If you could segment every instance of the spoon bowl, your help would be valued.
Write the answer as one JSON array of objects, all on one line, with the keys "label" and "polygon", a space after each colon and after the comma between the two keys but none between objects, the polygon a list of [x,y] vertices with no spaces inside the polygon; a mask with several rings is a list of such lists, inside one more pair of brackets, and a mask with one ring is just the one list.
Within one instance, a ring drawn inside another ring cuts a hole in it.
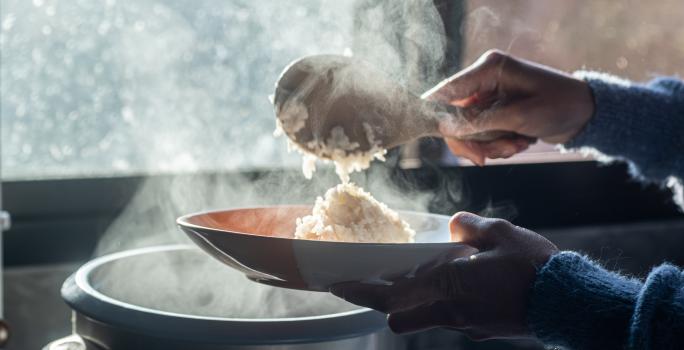
[{"label": "spoon bowl", "polygon": [[[300,147],[322,158],[330,159],[330,154],[321,151],[321,144],[337,146],[341,137],[349,140],[341,144],[354,144],[343,150],[349,152],[366,152],[376,147],[387,149],[400,145],[421,137],[440,136],[439,123],[446,118],[466,126],[468,122],[460,108],[424,100],[390,79],[381,71],[360,60],[350,57],[334,55],[315,55],[298,59],[286,67],[277,82],[274,97],[274,106],[277,119],[284,133]],[[467,139],[485,141],[517,135],[509,132],[494,131],[471,135]]]}]

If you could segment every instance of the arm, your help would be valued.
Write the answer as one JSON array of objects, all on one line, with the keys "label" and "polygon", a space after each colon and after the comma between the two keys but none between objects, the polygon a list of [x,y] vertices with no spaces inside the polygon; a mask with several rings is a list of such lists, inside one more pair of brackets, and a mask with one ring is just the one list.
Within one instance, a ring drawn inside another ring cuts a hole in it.
[{"label": "arm", "polygon": [[618,157],[629,160],[635,173],[651,179],[662,181],[669,176],[684,177],[684,157],[682,153],[684,146],[684,82],[673,78],[662,78],[656,79],[647,84],[635,84],[609,75],[591,72],[579,72],[574,75],[581,78],[589,83],[592,91],[595,108],[594,115],[581,132],[570,141],[565,144],[566,148],[590,147],[610,157]]},{"label": "arm", "polygon": [[684,349],[684,275],[679,269],[666,264],[654,269],[644,283],[608,271],[586,258],[574,253],[562,252],[552,257],[539,271],[530,295],[528,310],[528,320],[531,331],[546,343],[568,347],[572,349]]},{"label": "arm", "polygon": [[479,249],[474,255],[419,269],[414,276],[398,278],[390,284],[367,284],[363,282],[349,282],[334,286],[331,292],[351,302],[387,313],[389,326],[395,332],[404,333],[440,326],[461,331],[473,339],[537,337],[547,343],[585,350],[635,349],[684,349],[684,273],[668,264],[655,268],[644,282],[607,271],[587,258],[571,252],[559,252],[553,244],[535,233],[499,219],[487,219],[463,211],[452,218],[450,227],[457,240]]}]

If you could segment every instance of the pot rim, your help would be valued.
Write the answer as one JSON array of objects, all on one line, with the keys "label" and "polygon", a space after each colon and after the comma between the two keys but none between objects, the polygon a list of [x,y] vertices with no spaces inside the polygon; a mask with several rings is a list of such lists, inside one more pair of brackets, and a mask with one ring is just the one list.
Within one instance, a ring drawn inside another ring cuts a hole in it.
[{"label": "pot rim", "polygon": [[74,281],[78,287],[90,295],[101,300],[124,308],[167,316],[194,319],[225,321],[248,322],[271,322],[275,321],[280,322],[299,321],[318,320],[328,318],[333,318],[362,313],[368,311],[373,311],[368,308],[360,308],[353,310],[337,313],[313,316],[292,317],[278,318],[233,318],[210,316],[193,315],[166,311],[150,308],[128,303],[115,299],[104,294],[93,288],[88,279],[91,273],[99,267],[113,261],[144,254],[180,250],[196,250],[202,252],[202,250],[192,245],[180,244],[175,245],[157,246],[134,249],[110,254],[91,260],[78,269],[74,276]]},{"label": "pot rim", "polygon": [[183,250],[201,250],[193,245],[175,244],[134,249],[101,256],[86,263],[64,282],[61,292],[63,299],[74,311],[96,321],[131,330],[136,333],[149,334],[166,338],[191,339],[200,342],[209,342],[216,341],[239,344],[280,344],[328,341],[356,337],[380,331],[387,328],[385,315],[373,310],[365,308],[331,314],[312,316],[281,318],[261,318],[255,319],[192,315],[154,309],[127,303],[108,296],[95,289],[88,280],[92,272],[101,266],[113,261],[145,254],[169,252]]}]

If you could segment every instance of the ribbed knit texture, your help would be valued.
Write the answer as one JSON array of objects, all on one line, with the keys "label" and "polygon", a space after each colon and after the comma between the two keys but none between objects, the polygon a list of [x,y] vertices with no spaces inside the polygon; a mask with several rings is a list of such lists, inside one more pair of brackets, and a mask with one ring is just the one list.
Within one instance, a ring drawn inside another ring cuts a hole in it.
[{"label": "ribbed knit texture", "polygon": [[[531,330],[544,342],[572,349],[684,349],[684,273],[676,267],[666,264],[652,270],[644,282],[607,271],[598,264],[576,253],[562,252],[552,257],[539,271],[530,295],[528,309],[528,322]],[[670,78],[660,78],[644,85],[635,84],[600,73],[580,72],[576,74],[590,83],[596,107],[595,115],[579,134],[564,147],[569,148],[589,148],[609,157],[629,161],[634,175],[647,180],[660,181],[672,187],[679,205],[684,206],[681,182],[684,172],[684,82]]]},{"label": "ribbed knit texture", "polygon": [[633,167],[635,174],[651,180],[663,181],[669,176],[675,176],[681,179],[684,175],[684,104],[684,82],[673,78],[658,78],[646,84],[636,84],[605,74],[590,72],[576,72],[576,76],[584,78],[589,84],[593,93],[595,105],[595,114],[582,131],[575,138],[565,145],[566,148],[590,147],[608,156],[628,160]]},{"label": "ribbed knit texture", "polygon": [[684,349],[684,273],[672,265],[665,264],[652,270],[645,282],[639,294],[636,304],[634,315],[632,316],[630,328],[631,332],[629,340],[630,349]]},{"label": "ribbed knit texture", "polygon": [[528,313],[530,327],[540,339],[553,344],[574,349],[619,349],[627,342],[630,322],[641,285],[639,281],[625,278],[602,268],[585,257],[571,252],[562,252],[552,257],[539,272],[534,286]]},{"label": "ribbed knit texture", "polygon": [[529,299],[528,312],[528,322],[531,329],[539,339],[550,345],[556,345],[571,349],[618,349],[651,350],[684,349],[684,274],[676,267],[666,264],[652,270],[645,282],[630,278],[608,271],[588,258],[573,252],[562,252],[553,256],[539,271]]}]

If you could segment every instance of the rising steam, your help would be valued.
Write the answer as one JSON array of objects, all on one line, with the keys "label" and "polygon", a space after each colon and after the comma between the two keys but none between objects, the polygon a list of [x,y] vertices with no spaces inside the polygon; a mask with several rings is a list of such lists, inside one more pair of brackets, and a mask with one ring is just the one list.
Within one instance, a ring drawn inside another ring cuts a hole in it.
[{"label": "rising steam", "polygon": [[[350,47],[354,55],[381,67],[392,77],[418,93],[441,78],[439,72],[443,59],[445,40],[441,20],[430,0],[400,1],[367,0],[340,4],[334,1],[324,1],[318,10],[326,15],[300,18],[292,10],[298,8],[277,5],[273,2],[245,2],[245,16],[263,16],[265,12],[280,11],[278,19],[291,17],[292,22],[275,31],[270,43],[261,42],[275,47],[298,47],[298,55],[323,53],[331,48],[323,45],[324,37],[316,37],[317,31],[324,31],[330,16],[336,17],[333,23],[349,23],[338,37],[346,39],[338,42],[340,50],[331,53],[342,54],[342,47]],[[175,226],[175,219],[180,215],[203,210],[274,204],[312,204],[315,197],[338,182],[331,171],[320,172],[312,181],[304,180],[299,171],[275,171],[259,176],[249,173],[225,175],[184,175],[151,180],[143,184],[128,206],[108,229],[97,249],[97,255],[133,248],[163,244],[189,242]],[[193,155],[199,144],[206,153],[198,156],[205,157],[223,153],[231,157],[246,157],[263,156],[258,150],[261,136],[253,137],[254,124],[246,119],[244,124],[231,123],[229,118],[208,121],[203,119],[206,114],[220,110],[224,113],[252,113],[251,118],[269,118],[268,138],[273,124],[273,116],[266,96],[273,91],[265,91],[249,97],[238,89],[265,82],[251,82],[241,69],[250,70],[249,66],[237,67],[226,61],[218,64],[224,68],[197,77],[192,83],[195,88],[192,94],[179,94],[177,89],[186,84],[178,74],[179,65],[166,61],[151,72],[159,85],[165,79],[167,88],[163,89],[182,105],[190,106],[177,113],[178,106],[164,106],[162,102],[149,104],[135,96],[144,95],[144,85],[131,86],[130,103],[126,102],[135,123],[142,123],[146,114],[164,111],[175,118],[157,132],[151,124],[138,131],[140,141],[150,136],[154,141],[145,149],[147,162],[163,161],[172,151],[187,155],[180,160],[192,171],[202,170]],[[218,279],[209,276],[219,273],[215,261],[197,262],[196,256],[186,263],[162,261],[127,266],[125,276],[110,275],[117,289],[109,291],[131,302],[140,297],[139,285],[125,283],[142,279],[161,283],[148,283],[149,287],[169,285],[168,281],[179,281],[174,286],[183,293],[175,298],[166,298],[163,305],[154,306],[189,312],[185,297],[206,300],[196,311],[226,316],[263,317],[253,306],[269,305],[280,316],[303,312],[302,308],[329,310],[329,302],[339,306],[338,301],[321,298],[299,298],[286,292],[250,292],[264,289],[236,274]],[[355,175],[354,180],[392,208],[425,211],[433,195],[391,185],[387,168],[376,167],[365,173]],[[238,93],[248,101],[259,101],[260,107],[250,111],[237,111],[224,104],[212,105],[211,95],[217,90],[224,94]],[[269,76],[256,76],[271,85],[289,58],[285,60],[273,59]],[[186,25],[180,38],[187,45],[207,34],[194,31]],[[241,138],[234,149],[214,148],[222,137]],[[135,47],[145,47],[144,41],[154,38],[137,36],[142,42],[130,41],[130,61],[135,61]],[[206,130],[207,134],[191,136],[185,123],[197,124],[193,130]],[[187,267],[191,265],[193,276],[207,276],[211,284],[203,283],[196,277],[190,282]],[[226,29],[236,25],[241,31],[254,30],[237,23],[225,23]],[[203,77],[216,84],[202,87]],[[331,6],[335,11],[324,10],[324,6]],[[293,311],[292,303],[299,304]],[[148,295],[158,294],[147,290]],[[146,86],[156,89],[160,86]]]}]

